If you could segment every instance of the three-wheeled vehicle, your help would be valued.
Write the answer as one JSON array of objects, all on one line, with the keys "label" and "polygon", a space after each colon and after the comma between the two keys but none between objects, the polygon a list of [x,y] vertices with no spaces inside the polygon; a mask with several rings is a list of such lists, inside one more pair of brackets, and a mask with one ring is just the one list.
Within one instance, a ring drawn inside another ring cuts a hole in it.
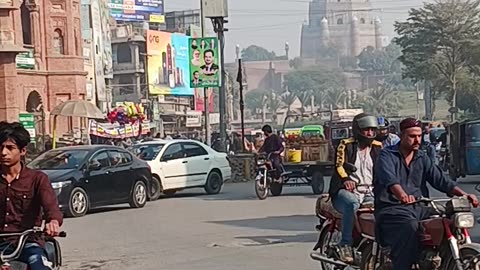
[{"label": "three-wheeled vehicle", "polygon": [[[304,185],[311,186],[314,194],[323,194],[325,185],[324,176],[331,176],[334,168],[334,155],[335,149],[343,138],[345,139],[351,136],[351,128],[353,117],[357,114],[363,112],[363,110],[353,109],[345,110],[321,111],[314,114],[318,116],[328,117],[324,124],[324,133],[322,137],[321,131],[315,132],[311,136],[291,138],[287,137],[285,141],[285,158],[283,164],[286,173],[283,176],[283,182],[281,185],[275,184],[275,188],[270,189],[270,193],[275,196],[280,195],[284,186],[300,186]],[[295,117],[295,115],[289,115],[285,118],[282,130],[285,131],[285,126],[289,117]],[[297,158],[290,158],[290,154],[297,155]]]},{"label": "three-wheeled vehicle", "polygon": [[468,120],[466,121],[456,122],[450,125],[448,129],[449,135],[447,140],[448,148],[447,156],[449,161],[449,175],[451,179],[456,181],[460,177],[464,177],[468,175],[480,175],[480,120]]}]

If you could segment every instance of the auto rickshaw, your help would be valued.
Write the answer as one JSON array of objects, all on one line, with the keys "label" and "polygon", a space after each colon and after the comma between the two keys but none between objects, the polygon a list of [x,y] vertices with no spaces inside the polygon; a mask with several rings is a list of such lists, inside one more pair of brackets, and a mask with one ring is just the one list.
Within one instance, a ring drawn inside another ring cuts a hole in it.
[{"label": "auto rickshaw", "polygon": [[449,126],[448,146],[449,168],[449,175],[452,180],[456,180],[460,177],[464,177],[468,175],[480,175],[480,120],[467,120],[469,121],[456,122]]}]

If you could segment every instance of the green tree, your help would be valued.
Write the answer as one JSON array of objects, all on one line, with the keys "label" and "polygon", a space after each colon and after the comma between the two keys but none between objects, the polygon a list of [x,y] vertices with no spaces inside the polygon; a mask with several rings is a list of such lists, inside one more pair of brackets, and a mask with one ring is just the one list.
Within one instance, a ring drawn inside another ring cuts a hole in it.
[{"label": "green tree", "polygon": [[346,92],[344,89],[338,88],[329,88],[326,92],[326,102],[331,105],[332,105],[333,109],[340,109],[344,107],[344,105],[346,97]]},{"label": "green tree", "polygon": [[279,95],[278,95],[272,91],[270,91],[267,95],[267,109],[268,107],[270,114],[271,112],[271,119],[273,123],[277,123],[277,114],[278,110],[282,107],[282,103]]},{"label": "green tree", "polygon": [[281,95],[281,100],[284,105],[285,103],[285,105],[287,109],[287,114],[288,116],[291,110],[291,107],[296,100],[297,98],[295,94],[291,92],[287,91]]},{"label": "green tree", "polygon": [[263,113],[263,110],[265,103],[266,98],[269,92],[263,89],[253,89],[255,90],[248,91],[245,95],[245,105],[247,109],[249,109],[252,115],[256,115],[259,110]]},{"label": "green tree", "polygon": [[395,30],[399,36],[395,41],[402,49],[403,54],[400,58],[405,67],[404,75],[417,81],[422,80],[432,80],[441,76],[446,79],[451,94],[452,106],[457,107],[459,76],[468,65],[469,53],[475,48],[480,37],[480,21],[479,10],[480,0],[446,0],[433,3],[425,3],[423,8],[410,10],[408,21],[395,24]]},{"label": "green tree", "polygon": [[367,112],[384,116],[393,115],[399,111],[402,107],[400,98],[397,91],[390,85],[383,83],[378,87],[374,89],[370,89],[363,93],[360,97],[355,103],[360,106]]},{"label": "green tree", "polygon": [[262,47],[255,45],[250,45],[250,46],[244,49],[243,48],[241,52],[242,60],[245,61],[260,61],[271,60],[275,60],[276,56],[275,52],[270,52],[266,49]]}]

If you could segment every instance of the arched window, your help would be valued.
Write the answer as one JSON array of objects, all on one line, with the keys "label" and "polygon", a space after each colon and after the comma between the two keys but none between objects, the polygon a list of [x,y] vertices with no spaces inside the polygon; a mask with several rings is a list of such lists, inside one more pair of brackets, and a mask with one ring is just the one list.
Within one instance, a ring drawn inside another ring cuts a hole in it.
[{"label": "arched window", "polygon": [[53,37],[53,48],[55,53],[63,55],[64,53],[64,38],[61,30],[57,28],[57,29],[54,30]]},{"label": "arched window", "polygon": [[367,21],[363,18],[361,18],[360,21],[361,24],[365,24],[366,22]]},{"label": "arched window", "polygon": [[130,45],[127,43],[122,43],[118,45],[117,50],[117,63],[131,63],[132,61],[132,57]]},{"label": "arched window", "polygon": [[343,20],[344,19],[341,18],[337,19],[337,24],[341,25],[342,23],[343,25]]},{"label": "arched window", "polygon": [[33,45],[32,44],[32,40],[31,25],[30,12],[26,6],[24,1],[20,7],[21,15],[21,20],[23,39],[23,44]]}]

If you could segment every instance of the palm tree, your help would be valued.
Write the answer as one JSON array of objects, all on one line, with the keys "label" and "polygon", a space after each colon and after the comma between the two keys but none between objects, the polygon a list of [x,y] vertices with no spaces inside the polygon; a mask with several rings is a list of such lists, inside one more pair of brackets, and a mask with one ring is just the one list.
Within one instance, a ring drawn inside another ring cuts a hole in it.
[{"label": "palm tree", "polygon": [[382,83],[376,88],[368,90],[366,92],[360,100],[362,106],[365,111],[381,115],[390,115],[396,112],[401,109],[401,102],[397,92],[388,84]]},{"label": "palm tree", "polygon": [[338,109],[343,107],[346,98],[345,91],[344,89],[333,88],[329,88],[326,93],[326,99],[328,104],[331,104],[334,109]]},{"label": "palm tree", "polygon": [[250,111],[252,115],[256,115],[259,109],[260,110],[261,110],[263,117],[263,110],[265,106],[265,102],[268,92],[263,89],[253,89],[255,90],[248,91],[245,95],[245,105]]},{"label": "palm tree", "polygon": [[278,111],[281,107],[281,101],[278,95],[276,95],[272,90],[267,96],[267,106],[270,111],[272,118],[271,119],[273,123],[276,123],[277,121],[277,113]]},{"label": "palm tree", "polygon": [[287,114],[288,116],[291,110],[291,107],[297,98],[295,94],[291,92],[287,91],[281,95],[281,100],[285,105],[287,108]]},{"label": "palm tree", "polygon": [[310,102],[312,95],[312,91],[310,90],[303,90],[305,91],[300,90],[295,92],[295,96],[297,97],[301,104],[301,108],[302,118],[305,111],[305,106]]}]

